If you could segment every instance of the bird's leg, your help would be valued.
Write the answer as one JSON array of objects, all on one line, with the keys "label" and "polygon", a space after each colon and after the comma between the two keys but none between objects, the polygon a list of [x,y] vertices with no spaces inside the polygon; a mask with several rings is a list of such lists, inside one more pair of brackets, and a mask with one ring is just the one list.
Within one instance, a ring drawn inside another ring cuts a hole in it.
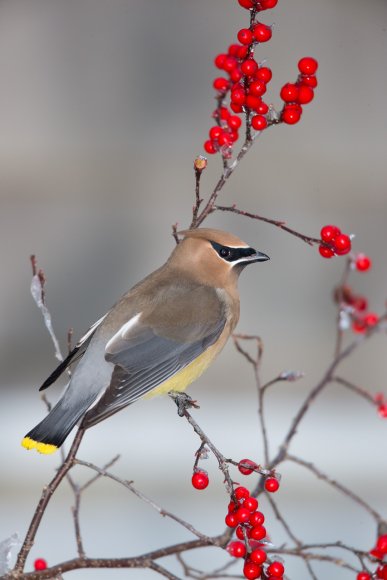
[{"label": "bird's leg", "polygon": [[178,416],[183,417],[186,410],[190,408],[200,408],[196,401],[192,399],[189,395],[184,392],[181,392],[172,390],[167,393],[173,399],[177,406],[178,410]]}]

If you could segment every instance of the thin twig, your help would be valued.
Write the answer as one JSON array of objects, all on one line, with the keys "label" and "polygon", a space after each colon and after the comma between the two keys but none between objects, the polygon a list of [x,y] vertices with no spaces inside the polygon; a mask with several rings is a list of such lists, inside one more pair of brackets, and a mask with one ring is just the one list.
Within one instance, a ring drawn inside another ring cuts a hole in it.
[{"label": "thin twig", "polygon": [[76,459],[75,463],[89,468],[97,472],[100,476],[108,478],[113,480],[120,484],[129,490],[135,495],[154,509],[162,516],[167,517],[177,522],[194,535],[208,543],[209,546],[211,543],[211,538],[195,529],[192,525],[174,514],[164,509],[136,488],[132,483],[117,476],[89,462],[78,459]]},{"label": "thin twig", "polygon": [[313,402],[331,380],[334,372],[341,362],[345,359],[361,344],[367,339],[374,335],[382,326],[387,316],[386,312],[379,320],[379,323],[373,327],[366,333],[358,337],[343,350],[340,353],[332,362],[321,379],[314,388],[310,391],[293,420],[275,459],[271,462],[271,466],[275,467],[279,462],[283,460],[286,455],[291,442],[296,434],[300,423]]},{"label": "thin twig", "polygon": [[378,404],[374,397],[365,389],[354,384],[347,380],[340,377],[334,376],[330,381],[335,382],[343,386],[362,397],[375,406],[378,406]]},{"label": "thin twig", "polygon": [[229,206],[224,206],[214,205],[214,209],[220,211],[230,212],[250,218],[256,220],[262,221],[273,225],[279,228],[300,239],[306,243],[310,245],[317,244],[324,244],[321,239],[308,236],[286,226],[286,222],[278,220],[267,218],[262,216],[258,214],[254,214],[243,210],[238,209],[235,205]]},{"label": "thin twig", "polygon": [[85,432],[86,431],[80,427],[77,432],[69,452],[64,463],[60,467],[57,473],[50,483],[44,488],[39,502],[35,511],[25,538],[22,546],[19,552],[14,570],[17,574],[23,572],[25,563],[28,555],[34,543],[35,537],[46,508],[53,494],[62,481],[65,476],[74,464],[76,455]]},{"label": "thin twig", "polygon": [[311,462],[306,461],[294,455],[287,454],[286,459],[304,467],[310,471],[319,479],[327,483],[351,499],[356,503],[362,507],[376,520],[377,524],[380,524],[383,520],[379,514],[360,497],[348,488],[327,475],[319,469]]}]

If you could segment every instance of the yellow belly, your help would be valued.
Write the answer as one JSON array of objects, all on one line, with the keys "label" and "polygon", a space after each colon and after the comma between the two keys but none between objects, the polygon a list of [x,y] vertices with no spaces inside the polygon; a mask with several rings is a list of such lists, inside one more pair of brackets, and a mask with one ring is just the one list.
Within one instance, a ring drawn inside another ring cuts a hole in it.
[{"label": "yellow belly", "polygon": [[177,391],[183,391],[205,371],[222,348],[215,344],[210,347],[202,354],[189,364],[166,381],[160,384],[160,385],[144,396],[144,398],[150,398],[161,394],[165,394],[172,390]]}]

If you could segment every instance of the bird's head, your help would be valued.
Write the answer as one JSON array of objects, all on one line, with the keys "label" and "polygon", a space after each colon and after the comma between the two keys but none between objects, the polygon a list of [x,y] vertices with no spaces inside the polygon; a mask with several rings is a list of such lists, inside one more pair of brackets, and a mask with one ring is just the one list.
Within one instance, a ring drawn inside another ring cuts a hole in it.
[{"label": "bird's head", "polygon": [[226,287],[230,284],[235,283],[241,272],[248,264],[270,260],[267,255],[254,249],[239,238],[227,232],[215,229],[203,228],[185,230],[178,233],[183,239],[177,246],[171,256],[170,263],[182,269],[199,282],[216,287]]}]

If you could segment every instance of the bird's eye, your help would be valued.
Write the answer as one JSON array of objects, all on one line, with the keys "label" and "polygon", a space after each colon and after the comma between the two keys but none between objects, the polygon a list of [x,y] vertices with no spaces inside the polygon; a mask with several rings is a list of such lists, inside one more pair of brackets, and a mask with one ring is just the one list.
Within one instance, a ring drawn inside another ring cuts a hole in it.
[{"label": "bird's eye", "polygon": [[226,258],[230,256],[231,252],[229,248],[223,247],[219,250],[219,254],[222,258]]}]

